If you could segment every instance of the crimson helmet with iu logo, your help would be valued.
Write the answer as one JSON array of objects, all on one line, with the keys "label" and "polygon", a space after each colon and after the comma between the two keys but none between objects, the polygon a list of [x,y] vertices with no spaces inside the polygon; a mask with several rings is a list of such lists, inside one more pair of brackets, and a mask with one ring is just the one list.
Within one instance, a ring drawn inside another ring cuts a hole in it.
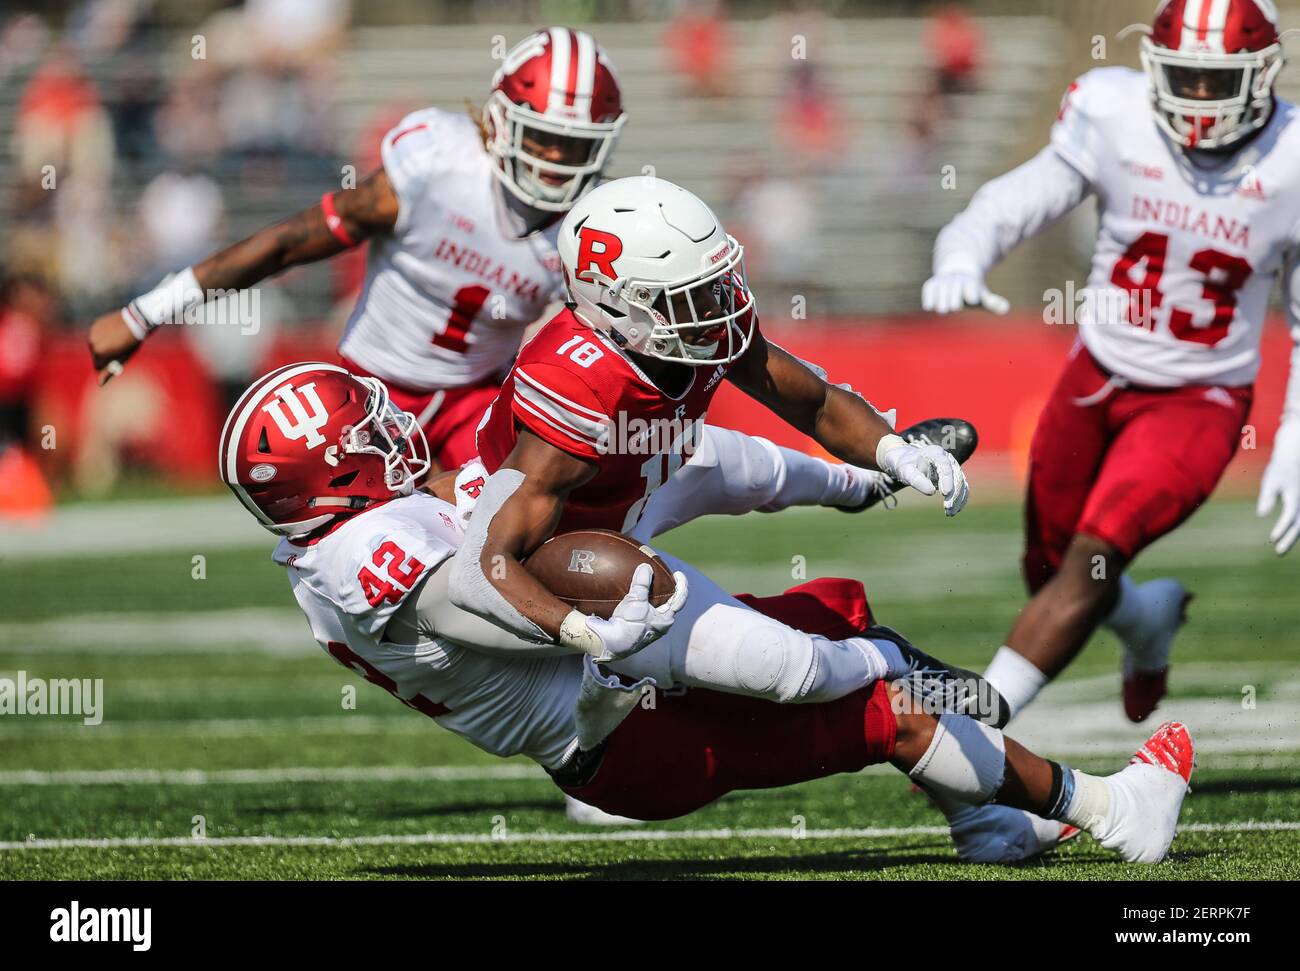
[{"label": "crimson helmet with iu logo", "polygon": [[1163,0],[1149,34],[1142,40],[1141,58],[1151,83],[1153,105],[1159,126],[1178,143],[1188,148],[1215,149],[1231,146],[1266,124],[1272,111],[1274,85],[1284,60],[1277,24],[1277,12],[1272,0]]},{"label": "crimson helmet with iu logo", "polygon": [[391,405],[386,387],[375,378],[355,376],[339,366],[321,363],[303,363],[280,368],[258,379],[246,390],[230,412],[222,432],[219,459],[221,479],[266,529],[283,536],[298,537],[383,500],[411,494],[418,479],[431,468],[427,443],[414,416]]},{"label": "crimson helmet with iu logo", "polygon": [[[544,211],[564,212],[596,182],[608,162],[625,119],[619,86],[610,61],[588,33],[554,26],[531,35],[508,52],[493,81],[493,89],[483,111],[483,122],[496,176],[511,193],[527,205]],[[537,151],[550,151],[551,157],[541,157]]]}]

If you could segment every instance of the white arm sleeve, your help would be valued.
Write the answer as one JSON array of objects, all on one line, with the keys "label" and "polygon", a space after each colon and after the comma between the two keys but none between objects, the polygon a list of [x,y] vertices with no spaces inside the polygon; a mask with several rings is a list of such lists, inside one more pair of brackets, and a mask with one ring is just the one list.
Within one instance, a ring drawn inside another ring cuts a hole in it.
[{"label": "white arm sleeve", "polygon": [[1054,146],[1048,146],[1026,163],[987,183],[976,192],[967,208],[946,225],[937,237],[933,258],[933,272],[937,275],[949,273],[970,273],[981,277],[1019,243],[1032,236],[1080,204],[1092,192],[1089,183],[1075,167],[1066,161]]}]

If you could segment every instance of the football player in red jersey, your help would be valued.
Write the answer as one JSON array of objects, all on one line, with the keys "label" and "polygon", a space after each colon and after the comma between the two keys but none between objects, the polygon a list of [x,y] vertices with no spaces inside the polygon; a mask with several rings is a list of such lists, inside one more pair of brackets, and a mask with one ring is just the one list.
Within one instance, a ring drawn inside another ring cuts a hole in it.
[{"label": "football player in red jersey", "polygon": [[[1030,451],[1024,574],[1031,596],[985,673],[1017,712],[1070,663],[1102,623],[1123,642],[1123,707],[1131,721],[1144,721],[1164,696],[1172,643],[1190,596],[1178,579],[1158,578],[1137,585],[1125,572],[1142,549],[1179,526],[1209,497],[1239,445],[1249,412],[1269,294],[1280,276],[1292,334],[1300,341],[1300,132],[1296,106],[1276,97],[1273,87],[1284,62],[1276,10],[1270,0],[1164,0],[1140,49],[1145,72],[1116,66],[1093,69],[1069,86],[1046,147],[1035,158],[983,187],[935,241],[934,274],[921,293],[924,308],[944,313],[970,305],[1005,313],[1007,302],[988,291],[982,278],[1011,248],[1092,197],[1101,219],[1085,296],[1079,308],[1077,341],[1039,420]],[[1279,436],[1261,488],[1259,514],[1265,516],[1280,497],[1283,509],[1269,539],[1283,555],[1300,535],[1300,354],[1296,349]],[[983,841],[982,814],[972,813],[953,829],[959,843]]]},{"label": "football player in red jersey", "polygon": [[[969,490],[958,462],[939,445],[906,444],[861,396],[829,384],[812,368],[763,338],[743,271],[743,249],[699,199],[672,183],[645,177],[608,182],[584,198],[563,221],[559,240],[570,304],[528,342],[478,431],[481,461],[490,475],[470,519],[473,553],[458,555],[451,594],[464,607],[527,637],[583,646],[595,655],[628,660],[620,672],[655,677],[657,682],[730,686],[786,702],[840,696],[886,674],[898,676],[911,665],[890,646],[817,640],[763,622],[750,612],[731,616],[724,629],[708,633],[728,611],[709,608],[735,601],[684,563],[677,568],[691,585],[682,620],[647,611],[637,618],[602,623],[575,614],[518,564],[556,531],[606,527],[643,540],[726,504],[726,496],[713,494],[707,462],[697,469],[705,411],[720,381],[728,378],[832,453],[857,466],[875,468],[929,496],[939,492],[950,516],[963,507]],[[727,439],[714,435],[715,461],[729,463]],[[672,628],[670,642],[641,650]]]}]

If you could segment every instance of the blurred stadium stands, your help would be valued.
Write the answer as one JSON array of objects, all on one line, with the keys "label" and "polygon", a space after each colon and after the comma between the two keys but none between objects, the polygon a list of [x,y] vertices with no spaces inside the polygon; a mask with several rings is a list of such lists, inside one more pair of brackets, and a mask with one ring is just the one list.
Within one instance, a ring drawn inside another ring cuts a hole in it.
[{"label": "blurred stadium stands", "polygon": [[[457,112],[482,103],[499,56],[531,29],[550,20],[586,23],[617,65],[630,115],[610,175],[652,172],[688,185],[712,204],[749,249],[751,274],[769,327],[798,318],[804,329],[915,314],[935,233],[984,181],[1026,158],[1043,144],[1060,94],[1073,76],[1099,63],[1136,63],[1136,42],[1113,39],[1120,26],[1148,18],[1155,0],[928,3],[844,0],[833,17],[816,3],[707,4],[644,0],[436,3],[407,0],[79,0],[0,10],[0,280],[30,273],[49,289],[0,287],[0,294],[25,293],[26,332],[0,311],[0,439],[34,435],[40,394],[90,375],[78,341],[90,320],[209,251],[318,200],[322,192],[377,165],[379,139],[406,111],[431,104]],[[261,288],[262,336],[232,341],[228,328],[185,328],[191,366],[230,387],[267,362],[277,329],[297,353],[331,346],[362,276],[362,252],[291,272]],[[1086,205],[1063,227],[1014,256],[990,281],[1024,313],[1037,316],[1044,289],[1081,277],[1091,236]],[[1300,95],[1300,71],[1283,72],[1283,94]],[[1096,36],[1111,38],[1107,58],[1093,60]],[[18,350],[49,365],[22,372]],[[32,353],[40,341],[55,342],[57,352]],[[990,319],[972,314],[963,322],[991,328]],[[1066,336],[1025,333],[1027,341]],[[80,398],[61,407],[81,414]],[[1300,20],[1284,8],[1284,27]]]}]

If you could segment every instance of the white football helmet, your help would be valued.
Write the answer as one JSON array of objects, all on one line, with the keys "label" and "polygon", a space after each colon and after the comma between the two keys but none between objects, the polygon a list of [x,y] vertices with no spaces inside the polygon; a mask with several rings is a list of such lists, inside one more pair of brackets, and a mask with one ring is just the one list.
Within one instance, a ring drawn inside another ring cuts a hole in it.
[{"label": "white football helmet", "polygon": [[745,281],[743,246],[727,233],[713,212],[692,193],[670,182],[652,177],[631,177],[602,184],[577,202],[561,224],[558,244],[569,302],[581,320],[633,352],[658,359],[695,366],[735,361],[750,346],[756,319],[754,299]]}]

